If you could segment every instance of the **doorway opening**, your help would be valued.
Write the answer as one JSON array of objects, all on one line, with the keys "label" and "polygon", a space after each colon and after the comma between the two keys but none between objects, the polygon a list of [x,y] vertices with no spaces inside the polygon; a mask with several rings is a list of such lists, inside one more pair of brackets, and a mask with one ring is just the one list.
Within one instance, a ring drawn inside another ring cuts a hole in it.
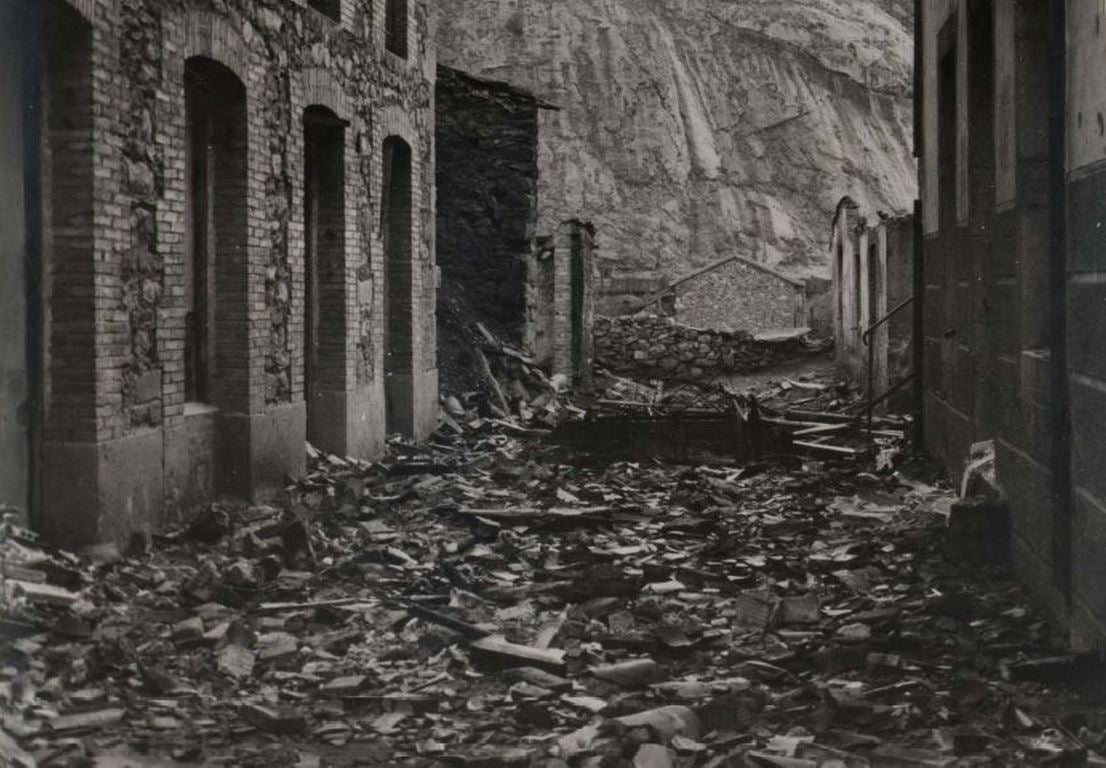
[{"label": "doorway opening", "polygon": [[383,175],[382,226],[385,257],[385,344],[386,420],[388,433],[397,432],[410,435],[414,432],[413,376],[414,370],[413,347],[413,225],[412,154],[410,146],[401,138],[392,135],[383,144]]},{"label": "doorway opening", "polygon": [[247,144],[245,87],[233,72],[216,61],[202,57],[191,57],[185,64],[186,144],[186,237],[184,280],[185,308],[185,401],[193,404],[226,405],[234,382],[240,408],[248,406],[248,359],[243,353],[248,347],[246,258],[247,246]]},{"label": "doorway opening", "polygon": [[345,292],[345,123],[326,107],[312,106],[304,111],[304,226],[305,248],[304,275],[304,390],[307,413],[307,437],[312,444],[331,451],[324,424],[320,423],[320,397],[326,392],[340,392],[345,390]]}]

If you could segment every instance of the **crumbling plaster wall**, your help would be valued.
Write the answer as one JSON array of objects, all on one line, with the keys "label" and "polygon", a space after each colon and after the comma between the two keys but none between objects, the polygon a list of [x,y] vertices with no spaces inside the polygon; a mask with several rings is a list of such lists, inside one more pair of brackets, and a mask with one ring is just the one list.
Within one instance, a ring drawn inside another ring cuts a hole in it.
[{"label": "crumbling plaster wall", "polygon": [[[343,435],[336,447],[369,456],[383,447],[381,147],[387,135],[401,134],[414,150],[414,274],[412,294],[416,324],[412,433],[425,437],[436,423],[433,111],[434,60],[426,4],[410,3],[409,56],[405,61],[383,50],[383,0],[343,0],[339,20],[328,19],[300,1],[85,0],[72,5],[84,14],[92,36],[91,85],[96,114],[91,152],[95,174],[95,204],[92,224],[94,303],[72,327],[95,352],[91,420],[81,419],[48,432],[44,455],[46,473],[67,467],[78,481],[46,488],[44,530],[64,542],[112,539],[162,524],[223,490],[256,497],[276,489],[304,469],[302,114],[316,100],[346,118],[346,308],[343,312],[347,378],[333,427]],[[221,363],[231,394],[217,413],[198,411],[184,402],[185,135],[183,69],[188,56],[206,56],[229,68],[245,84],[247,103],[248,230],[246,250],[236,268],[243,302],[236,310],[241,334]]]}]

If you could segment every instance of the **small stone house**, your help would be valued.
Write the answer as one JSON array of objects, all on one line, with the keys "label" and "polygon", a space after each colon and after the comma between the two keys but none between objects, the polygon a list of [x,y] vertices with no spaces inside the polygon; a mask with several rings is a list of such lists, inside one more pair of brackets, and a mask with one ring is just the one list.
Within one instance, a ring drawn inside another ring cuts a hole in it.
[{"label": "small stone house", "polygon": [[739,256],[730,256],[683,278],[674,285],[670,299],[676,320],[685,326],[724,331],[745,331],[751,333],[798,328],[807,326],[806,290],[803,282],[758,262]]}]

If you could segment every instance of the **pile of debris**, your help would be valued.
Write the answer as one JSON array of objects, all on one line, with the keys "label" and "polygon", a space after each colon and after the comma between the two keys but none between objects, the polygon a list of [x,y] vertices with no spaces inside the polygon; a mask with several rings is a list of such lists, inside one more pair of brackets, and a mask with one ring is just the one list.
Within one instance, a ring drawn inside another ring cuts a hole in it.
[{"label": "pile of debris", "polygon": [[[1106,745],[1106,710],[1095,660],[1072,655],[1002,572],[952,563],[944,556],[947,514],[954,495],[930,477],[896,471],[894,454],[781,454],[742,464],[678,465],[655,461],[606,461],[490,424],[440,432],[426,448],[395,442],[387,459],[372,463],[314,454],[311,475],[275,507],[214,505],[189,526],[154,538],[151,550],[122,556],[105,546],[81,558],[41,547],[28,532],[10,525],[4,530],[0,762],[16,765],[195,765],[723,766],[900,766],[1106,764],[1094,751]],[[622,406],[652,396],[623,382],[605,391]],[[666,405],[693,393],[655,397]]]}]

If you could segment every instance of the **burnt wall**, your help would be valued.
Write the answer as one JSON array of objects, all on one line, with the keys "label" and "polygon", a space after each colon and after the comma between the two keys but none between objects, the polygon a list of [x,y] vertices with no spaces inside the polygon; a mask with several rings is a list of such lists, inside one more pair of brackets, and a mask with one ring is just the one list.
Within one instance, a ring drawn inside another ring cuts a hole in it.
[{"label": "burnt wall", "polygon": [[538,188],[538,104],[533,98],[502,84],[487,82],[446,67],[439,67],[436,87],[437,215],[438,242],[437,259],[442,271],[442,300],[462,299],[481,320],[515,343],[522,343],[526,319],[526,292],[527,270],[537,218]]}]

